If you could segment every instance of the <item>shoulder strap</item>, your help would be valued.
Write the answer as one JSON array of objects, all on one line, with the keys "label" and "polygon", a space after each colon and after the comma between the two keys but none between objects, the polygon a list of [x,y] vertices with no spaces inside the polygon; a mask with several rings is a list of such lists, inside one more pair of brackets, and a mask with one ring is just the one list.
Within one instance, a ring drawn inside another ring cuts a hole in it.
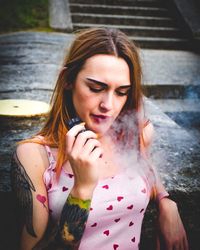
[{"label": "shoulder strap", "polygon": [[54,162],[55,162],[55,160],[50,148],[48,145],[44,145],[46,150],[49,161],[50,164]]}]

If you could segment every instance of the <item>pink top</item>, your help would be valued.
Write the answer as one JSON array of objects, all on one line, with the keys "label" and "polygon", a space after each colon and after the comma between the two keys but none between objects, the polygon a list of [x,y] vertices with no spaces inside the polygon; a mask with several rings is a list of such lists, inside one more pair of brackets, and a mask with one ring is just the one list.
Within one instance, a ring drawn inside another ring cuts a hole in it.
[{"label": "pink top", "polygon": [[[80,250],[86,250],[90,249],[101,250],[117,249],[128,250],[134,250],[139,249],[140,236],[142,223],[145,211],[148,204],[150,195],[148,186],[144,179],[138,173],[135,177],[130,177],[124,172],[112,177],[100,180],[94,192],[89,215],[85,230],[79,247]],[[48,153],[50,164],[44,173],[44,182],[46,186],[48,194],[49,208],[52,218],[56,221],[58,221],[65,202],[73,186],[74,180],[73,175],[68,173],[62,167],[60,178],[58,183],[56,183],[56,175],[55,168],[56,162],[48,146],[45,147]]]}]

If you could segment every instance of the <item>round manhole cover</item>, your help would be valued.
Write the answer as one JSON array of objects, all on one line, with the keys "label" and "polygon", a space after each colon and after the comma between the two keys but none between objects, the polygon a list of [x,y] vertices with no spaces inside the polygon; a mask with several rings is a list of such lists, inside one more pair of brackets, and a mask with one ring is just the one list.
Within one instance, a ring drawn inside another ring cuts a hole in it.
[{"label": "round manhole cover", "polygon": [[41,101],[37,101],[24,99],[6,99],[4,100],[0,100],[0,116],[26,117],[38,116],[45,115],[49,110],[50,109],[50,105],[46,103]]}]

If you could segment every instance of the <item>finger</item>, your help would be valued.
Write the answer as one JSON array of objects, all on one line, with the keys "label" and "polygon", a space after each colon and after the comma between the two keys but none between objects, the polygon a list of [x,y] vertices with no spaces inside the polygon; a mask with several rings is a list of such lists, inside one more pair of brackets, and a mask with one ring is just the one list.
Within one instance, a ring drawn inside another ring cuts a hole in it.
[{"label": "finger", "polygon": [[188,244],[186,234],[184,230],[183,229],[182,236],[180,242],[180,250],[188,250]]},{"label": "finger", "polygon": [[157,233],[156,240],[156,250],[160,250],[160,240],[158,235]]},{"label": "finger", "polygon": [[188,245],[187,236],[183,225],[181,221],[180,225],[180,229],[179,232],[181,235],[179,241],[179,248],[177,249],[183,250],[187,250],[189,249]]},{"label": "finger", "polygon": [[182,243],[180,239],[179,242],[174,243],[174,245],[173,249],[176,250],[184,250],[182,247]]},{"label": "finger", "polygon": [[75,137],[71,135],[67,134],[66,137],[66,151],[68,155],[71,151],[75,141]]},{"label": "finger", "polygon": [[97,147],[91,152],[90,156],[89,156],[92,161],[94,161],[101,157],[101,156],[103,153],[103,152],[102,148],[98,147]]},{"label": "finger", "polygon": [[182,236],[183,234],[182,239],[183,237],[182,244],[183,245],[182,248],[184,250],[189,250],[189,246],[186,232],[182,223]]},{"label": "finger", "polygon": [[67,133],[67,135],[72,136],[76,137],[75,136],[79,133],[82,131],[81,130],[85,129],[85,123],[83,123],[85,122],[81,123],[72,127]]},{"label": "finger", "polygon": [[85,124],[86,123],[83,123],[76,125],[69,130],[66,135],[66,149],[67,153],[70,153],[74,144],[76,137],[76,135],[82,131],[82,130],[86,128],[84,126]]},{"label": "finger", "polygon": [[88,139],[83,148],[82,155],[89,155],[96,147],[100,147],[101,145],[101,144],[98,140],[94,139]]},{"label": "finger", "polygon": [[189,250],[189,245],[188,240],[186,234],[183,240],[184,249],[183,247],[184,250]]},{"label": "finger", "polygon": [[96,134],[90,130],[86,130],[88,131],[85,131],[81,133],[79,133],[74,142],[74,144],[72,150],[73,151],[75,150],[77,153],[82,151],[84,146],[89,139],[97,139],[97,134]]},{"label": "finger", "polygon": [[175,250],[175,248],[173,248],[172,244],[168,243],[170,242],[165,242],[166,247],[164,248],[167,250]]}]

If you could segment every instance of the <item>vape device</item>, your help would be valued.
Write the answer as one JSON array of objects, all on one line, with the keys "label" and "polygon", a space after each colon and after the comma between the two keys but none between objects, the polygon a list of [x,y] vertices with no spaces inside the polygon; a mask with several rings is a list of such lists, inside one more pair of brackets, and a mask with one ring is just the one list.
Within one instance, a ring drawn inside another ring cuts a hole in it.
[{"label": "vape device", "polygon": [[[70,129],[74,126],[79,124],[83,122],[79,117],[75,117],[71,119],[67,122],[68,129]],[[87,130],[88,129],[84,128],[77,134],[76,138],[78,135],[79,134]]]},{"label": "vape device", "polygon": [[82,121],[79,117],[75,117],[71,119],[67,122],[68,129],[70,129],[74,126],[79,124],[83,122]]}]

